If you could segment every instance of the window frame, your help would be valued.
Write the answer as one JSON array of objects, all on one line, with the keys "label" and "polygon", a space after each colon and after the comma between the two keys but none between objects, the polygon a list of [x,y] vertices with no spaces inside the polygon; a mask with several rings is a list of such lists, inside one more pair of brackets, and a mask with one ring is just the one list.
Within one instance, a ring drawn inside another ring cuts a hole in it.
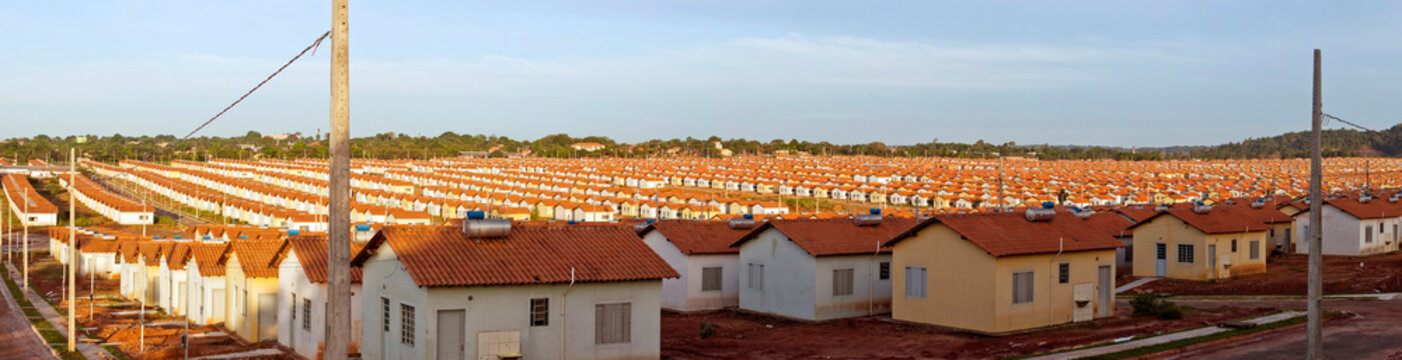
[{"label": "window frame", "polygon": [[1249,259],[1252,260],[1256,260],[1260,259],[1260,240],[1252,240],[1247,243],[1250,248],[1248,251]]},{"label": "window frame", "polygon": [[308,298],[303,298],[303,310],[302,329],[306,331],[310,331],[311,317],[311,300]]},{"label": "window frame", "polygon": [[1176,258],[1176,262],[1182,264],[1195,264],[1195,244],[1187,244],[1181,243],[1176,246],[1177,251]]},{"label": "window frame", "polygon": [[531,298],[529,301],[530,306],[529,311],[529,327],[542,327],[549,326],[549,297],[544,298]]},{"label": "window frame", "polygon": [[[1035,303],[1035,271],[1028,270],[1026,271],[1017,271],[1012,273],[1012,289],[1011,298],[1013,305],[1023,305]],[[1024,278],[1020,284],[1019,277]],[[1025,295],[1020,298],[1019,294]]]},{"label": "window frame", "polygon": [[855,272],[853,268],[844,268],[840,269],[832,269],[832,296],[836,297],[841,296],[849,296],[854,295],[855,279]]},{"label": "window frame", "polygon": [[747,280],[747,288],[759,290],[764,290],[764,264],[752,263],[748,263]]},{"label": "window frame", "polygon": [[[631,343],[631,302],[622,302],[620,303],[601,303],[595,305],[595,345],[625,345]],[[615,325],[618,329],[608,328]],[[611,311],[618,311],[612,314]]]},{"label": "window frame", "polygon": [[1070,262],[1063,262],[1058,265],[1058,284],[1068,284],[1070,279]]},{"label": "window frame", "polygon": [[415,307],[412,305],[404,303],[400,303],[401,307],[400,314],[401,335],[400,344],[415,347],[415,332],[416,326],[415,315]]},{"label": "window frame", "polygon": [[703,267],[701,274],[701,292],[708,292],[723,291],[723,267],[719,266],[713,267]]},{"label": "window frame", "polygon": [[[905,268],[905,296],[908,298],[919,298],[921,299],[928,298],[927,268],[922,266],[913,266],[907,265]],[[912,291],[912,284],[918,284],[918,294]],[[918,279],[912,279],[918,276]]]}]

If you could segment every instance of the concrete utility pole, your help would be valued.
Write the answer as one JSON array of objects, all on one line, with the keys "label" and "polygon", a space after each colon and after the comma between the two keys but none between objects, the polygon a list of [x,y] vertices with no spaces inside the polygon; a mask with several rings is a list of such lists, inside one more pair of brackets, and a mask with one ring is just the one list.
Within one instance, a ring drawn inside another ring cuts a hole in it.
[{"label": "concrete utility pole", "polygon": [[1312,156],[1311,165],[1308,258],[1307,356],[1308,360],[1324,360],[1322,338],[1321,302],[1322,298],[1322,204],[1324,195],[1322,189],[1322,98],[1321,53],[1319,49],[1314,49],[1314,58],[1312,122]]},{"label": "concrete utility pole", "polygon": [[70,147],[70,163],[69,196],[70,213],[68,259],[68,274],[67,278],[68,286],[67,290],[68,304],[68,328],[67,351],[71,352],[75,351],[76,333],[76,287],[76,270],[77,266],[76,251],[77,244],[76,233],[76,213],[75,209],[77,185],[75,181],[76,176],[75,155],[74,149]]},{"label": "concrete utility pole", "polygon": [[350,217],[349,167],[350,163],[349,131],[348,0],[333,0],[332,27],[332,48],[330,122],[330,186],[328,260],[328,290],[329,296],[326,337],[325,360],[342,360],[347,358],[351,326],[350,305]]}]

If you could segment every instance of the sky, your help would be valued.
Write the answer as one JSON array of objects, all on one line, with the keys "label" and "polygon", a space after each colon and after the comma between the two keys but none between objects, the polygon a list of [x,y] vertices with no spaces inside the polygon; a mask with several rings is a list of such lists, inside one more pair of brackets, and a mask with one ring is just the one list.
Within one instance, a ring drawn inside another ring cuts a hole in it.
[{"label": "sky", "polygon": [[[607,136],[618,141],[706,137],[901,144],[932,141],[1131,146],[1210,145],[1309,129],[1313,48],[1323,49],[1325,112],[1378,129],[1402,122],[1402,40],[1402,1],[783,1],[779,0],[619,1],[355,1],[350,2],[351,136],[360,137],[384,132],[436,136],[446,131],[530,139],[557,133]],[[330,1],[107,1],[89,2],[0,0],[0,138],[72,134],[184,135],[240,96],[330,28]],[[329,42],[296,63],[199,134],[212,136],[327,131],[329,119]]]}]

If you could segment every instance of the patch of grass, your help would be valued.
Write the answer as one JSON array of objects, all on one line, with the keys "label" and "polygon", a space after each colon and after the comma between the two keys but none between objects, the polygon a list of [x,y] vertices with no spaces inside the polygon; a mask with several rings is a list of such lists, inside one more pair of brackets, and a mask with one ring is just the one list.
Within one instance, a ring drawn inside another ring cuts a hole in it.
[{"label": "patch of grass", "polygon": [[[86,360],[85,356],[78,352],[70,352],[66,351],[67,345],[67,337],[59,331],[50,323],[50,322],[40,319],[30,320],[34,327],[38,330],[43,341],[57,351],[62,359],[69,360]],[[26,317],[40,317],[39,312],[33,309],[33,305],[24,296],[19,286],[8,276],[0,276],[4,278],[5,285],[10,292],[11,296],[15,298],[18,305],[23,309]],[[5,264],[0,270],[7,274],[10,264]]]},{"label": "patch of grass", "polygon": [[101,347],[119,360],[133,360],[130,356],[120,351],[117,347],[106,345]]},{"label": "patch of grass", "polygon": [[[1239,329],[1221,332],[1203,336],[1179,340],[1131,349],[1113,353],[1083,358],[1081,359],[1105,360],[1128,359],[1174,349],[1221,339],[1229,338],[1299,324],[1306,322],[1308,317],[1304,315],[1247,329]],[[1339,315],[1339,312],[1329,312],[1324,314],[1326,318]]]}]

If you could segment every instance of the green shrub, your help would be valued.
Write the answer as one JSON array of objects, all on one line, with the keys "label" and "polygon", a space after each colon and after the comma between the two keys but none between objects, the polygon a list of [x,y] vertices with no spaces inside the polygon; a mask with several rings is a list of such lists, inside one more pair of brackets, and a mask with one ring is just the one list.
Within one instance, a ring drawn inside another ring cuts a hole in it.
[{"label": "green shrub", "polygon": [[700,339],[706,339],[714,335],[719,326],[711,322],[707,321],[700,324]]},{"label": "green shrub", "polygon": [[1135,295],[1130,301],[1133,311],[1133,316],[1158,316],[1163,319],[1168,320],[1182,319],[1184,315],[1181,307],[1165,300],[1156,294],[1152,293],[1141,293]]}]

